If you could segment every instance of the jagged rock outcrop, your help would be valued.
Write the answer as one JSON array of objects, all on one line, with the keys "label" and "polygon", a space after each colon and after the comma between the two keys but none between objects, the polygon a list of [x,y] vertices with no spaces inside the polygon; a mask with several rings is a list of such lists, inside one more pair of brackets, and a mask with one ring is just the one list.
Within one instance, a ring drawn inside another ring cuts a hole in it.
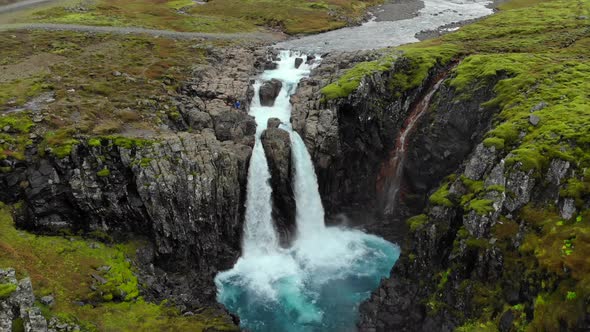
[{"label": "jagged rock outcrop", "polygon": [[297,92],[291,99],[293,104],[292,117],[293,128],[300,133],[306,144],[316,167],[321,195],[328,212],[338,212],[343,207],[353,207],[370,206],[376,202],[376,182],[380,164],[394,146],[396,137],[406,117],[411,105],[424,90],[428,80],[422,85],[398,97],[391,92],[388,83],[395,72],[410,65],[403,57],[393,63],[391,70],[375,73],[364,78],[358,89],[348,97],[326,102],[320,90],[358,62],[373,60],[379,57],[382,53],[376,51],[347,54],[332,54],[325,57],[320,66],[313,70],[310,78],[302,80]]},{"label": "jagged rock outcrop", "polygon": [[0,331],[18,331],[22,330],[26,332],[52,332],[79,331],[80,327],[70,322],[61,321],[59,317],[53,317],[48,321],[41,312],[40,308],[35,305],[35,297],[30,278],[24,278],[19,281],[16,277],[16,271],[10,267],[6,269],[0,269],[0,288],[3,292],[0,295]]},{"label": "jagged rock outcrop", "polygon": [[35,298],[30,279],[26,278],[19,281],[16,278],[16,273],[14,269],[0,269],[0,286],[3,291],[0,295],[0,331],[13,331],[18,328],[14,324],[21,324],[25,332],[44,332],[48,331],[47,322],[40,309],[34,306]]},{"label": "jagged rock outcrop", "polygon": [[[211,283],[211,276],[219,269],[230,267],[239,254],[248,163],[251,147],[230,141],[220,142],[212,129],[206,129],[197,134],[181,133],[156,141],[134,146],[117,146],[108,140],[103,140],[99,146],[80,145],[74,148],[71,155],[64,159],[42,159],[29,165],[24,174],[28,184],[23,190],[24,206],[18,224],[30,230],[52,232],[64,229],[106,232],[114,236],[129,233],[148,236],[154,242],[156,264],[168,270],[174,271],[198,268],[202,273],[203,284]],[[214,296],[213,291],[199,290],[200,295]]]},{"label": "jagged rock outcrop", "polygon": [[263,106],[273,106],[275,101],[281,90],[282,86],[282,82],[277,79],[271,79],[270,81],[266,81],[260,86],[259,91],[260,104]]},{"label": "jagged rock outcrop", "polygon": [[288,246],[295,233],[296,229],[295,216],[296,207],[292,184],[292,179],[291,144],[290,135],[287,131],[277,128],[268,128],[261,134],[261,140],[265,153],[271,175],[271,181],[273,192],[273,219],[277,225],[282,245]]}]

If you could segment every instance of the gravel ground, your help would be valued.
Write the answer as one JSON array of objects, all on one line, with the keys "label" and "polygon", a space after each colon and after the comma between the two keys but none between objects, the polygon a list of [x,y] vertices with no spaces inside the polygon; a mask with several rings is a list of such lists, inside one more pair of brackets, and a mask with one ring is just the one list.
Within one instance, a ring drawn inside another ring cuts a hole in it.
[{"label": "gravel ground", "polygon": [[27,23],[23,24],[8,24],[0,25],[0,31],[18,30],[22,29],[35,30],[64,31],[75,31],[80,32],[103,33],[126,34],[144,34],[161,37],[180,39],[214,39],[237,40],[250,40],[254,39],[263,41],[274,42],[286,39],[286,35],[279,33],[267,33],[263,32],[245,33],[212,33],[182,32],[132,27],[89,26],[82,25],[68,24],[34,23]]}]

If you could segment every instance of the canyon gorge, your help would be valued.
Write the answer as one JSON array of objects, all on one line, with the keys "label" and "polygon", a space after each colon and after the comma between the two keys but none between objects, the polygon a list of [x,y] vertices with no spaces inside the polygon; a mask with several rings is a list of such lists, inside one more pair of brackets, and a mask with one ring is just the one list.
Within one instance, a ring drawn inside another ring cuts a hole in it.
[{"label": "canyon gorge", "polygon": [[[348,25],[297,38],[285,38],[276,31],[299,31],[301,22],[265,20],[266,31],[251,30],[256,39],[218,40],[215,34],[238,33],[247,26],[236,25],[235,31],[178,29],[177,37],[52,30],[51,24],[62,24],[62,12],[49,9],[33,18],[51,29],[0,30],[2,60],[0,128],[0,332],[21,326],[26,331],[126,331],[131,330],[228,331],[585,331],[590,325],[588,263],[590,208],[590,4],[582,0],[513,0],[493,5],[483,1],[424,1],[421,6],[388,1],[384,6],[409,6],[412,10],[388,22],[379,6],[363,8],[361,17],[341,19]],[[173,9],[181,15],[202,15],[213,1]],[[50,72],[28,78],[19,77],[32,62]],[[113,8],[100,6],[65,13],[83,15]],[[138,17],[117,16],[125,25]],[[161,29],[160,22],[141,29]],[[421,35],[436,36],[419,42]],[[315,1],[314,13],[323,8]]]}]

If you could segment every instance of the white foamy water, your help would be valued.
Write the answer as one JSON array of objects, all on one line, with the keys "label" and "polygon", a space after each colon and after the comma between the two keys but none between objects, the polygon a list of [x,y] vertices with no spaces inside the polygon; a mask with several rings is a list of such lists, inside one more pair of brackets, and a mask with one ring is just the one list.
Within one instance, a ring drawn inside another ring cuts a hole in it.
[{"label": "white foamy water", "polygon": [[486,0],[424,0],[424,6],[414,18],[396,21],[369,21],[360,26],[346,28],[283,42],[276,44],[277,48],[295,49],[310,52],[322,53],[332,51],[349,51],[375,49],[395,46],[418,41],[415,35],[421,31],[434,30],[445,25],[478,18],[492,14],[493,10],[487,7],[492,1]]},{"label": "white foamy water", "polygon": [[[218,274],[215,279],[218,290],[218,300],[234,313],[240,316],[242,327],[252,331],[348,331],[354,329],[357,305],[369,296],[372,290],[377,287],[382,277],[386,277],[399,255],[398,247],[376,236],[366,234],[357,230],[324,226],[324,212],[312,160],[301,137],[291,129],[290,121],[291,105],[289,100],[301,78],[308,76],[313,65],[304,63],[297,70],[294,66],[295,60],[301,54],[282,51],[277,69],[265,71],[261,77],[261,81],[273,79],[282,80],[282,89],[272,107],[261,106],[258,95],[261,82],[255,83],[255,93],[250,112],[256,118],[257,126],[256,141],[250,165],[248,180],[248,193],[242,255],[232,269]],[[281,248],[272,218],[272,191],[267,161],[259,138],[266,128],[268,119],[273,117],[283,120],[281,128],[290,133],[292,148],[293,182],[296,205],[297,236],[291,248]]]}]

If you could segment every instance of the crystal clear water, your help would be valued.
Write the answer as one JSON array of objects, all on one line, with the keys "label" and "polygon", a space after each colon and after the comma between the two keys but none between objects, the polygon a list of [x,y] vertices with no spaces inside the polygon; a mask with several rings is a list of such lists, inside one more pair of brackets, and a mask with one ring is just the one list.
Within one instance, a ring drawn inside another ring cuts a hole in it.
[{"label": "crystal clear water", "polygon": [[[290,127],[290,116],[291,106],[288,98],[293,94],[300,79],[308,75],[312,65],[304,64],[298,69],[293,66],[298,53],[281,52],[278,69],[266,71],[262,76],[262,80],[277,78],[283,82],[283,87],[273,107],[260,106],[257,93],[261,82],[255,84],[256,93],[250,110],[258,125],[256,143],[250,165],[246,209],[246,221],[243,241],[242,256],[231,270],[219,273],[215,280],[218,290],[218,301],[240,317],[242,328],[253,331],[355,331],[358,305],[379,285],[381,278],[388,276],[392,267],[399,255],[398,247],[378,237],[355,230],[337,227],[324,227],[324,212],[319,194],[317,180],[311,159],[301,138]],[[280,248],[271,215],[271,201],[272,189],[268,180],[270,176],[260,137],[269,117],[278,117],[284,122],[281,128],[289,132],[291,137],[294,174],[293,182],[296,205],[297,236],[291,248]]]}]

